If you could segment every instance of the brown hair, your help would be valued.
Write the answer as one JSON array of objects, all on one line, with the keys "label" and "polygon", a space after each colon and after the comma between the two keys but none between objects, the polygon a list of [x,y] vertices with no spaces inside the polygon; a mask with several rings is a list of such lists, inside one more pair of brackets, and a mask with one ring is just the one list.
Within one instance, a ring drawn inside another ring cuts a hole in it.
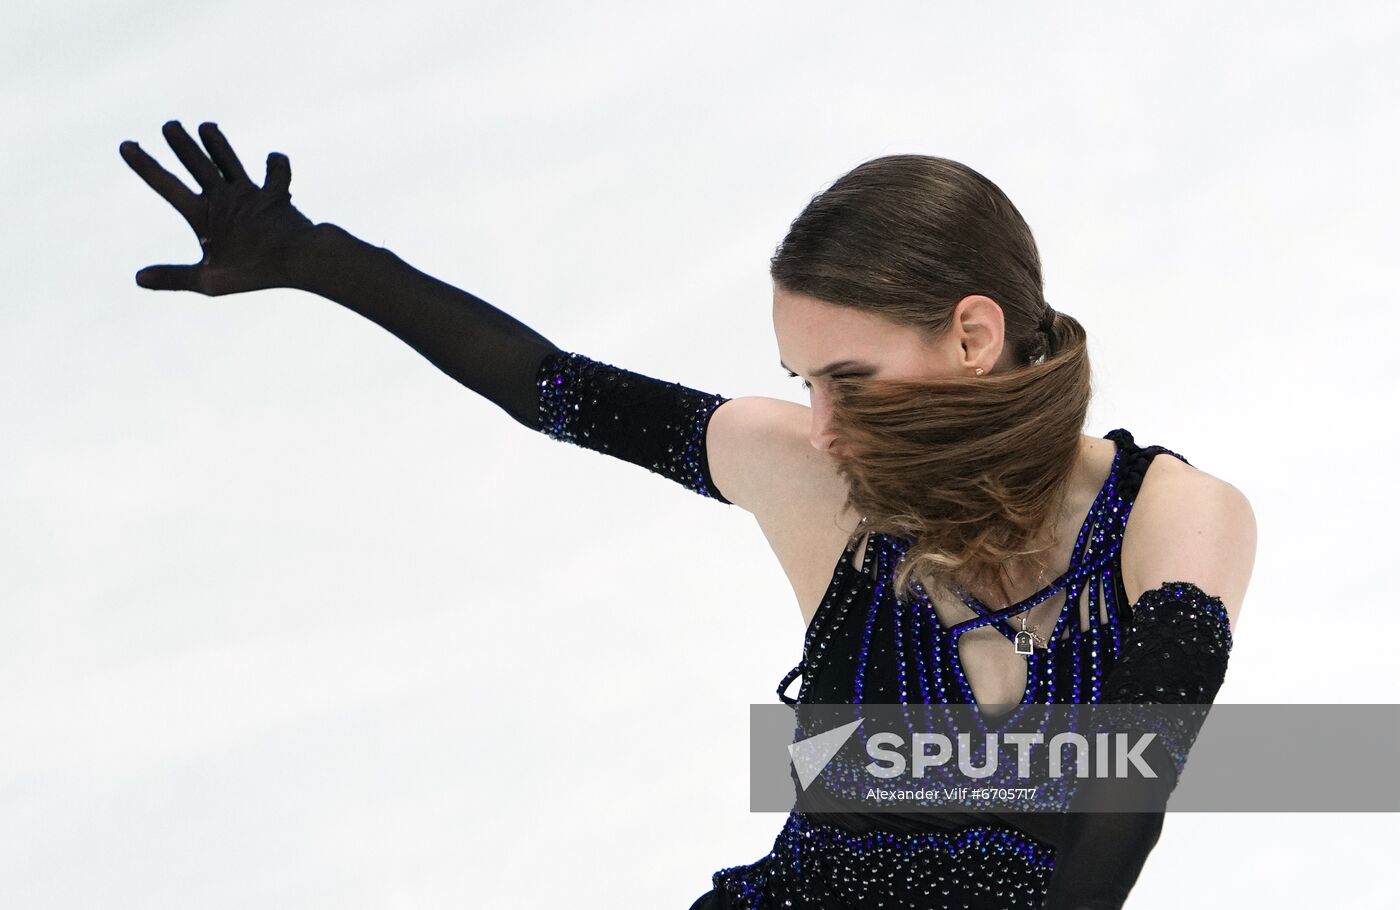
[{"label": "brown hair", "polygon": [[908,599],[914,580],[943,588],[988,586],[1010,602],[1005,566],[1014,557],[1037,557],[1055,546],[1035,542],[1058,514],[1077,456],[1091,392],[1086,332],[1076,319],[1059,312],[1047,333],[1039,326],[1047,313],[1039,255],[1031,231],[1009,198],[989,179],[958,161],[905,153],[877,158],[859,165],[814,197],[796,218],[771,259],[770,275],[782,290],[869,312],[920,330],[932,341],[949,328],[956,303],[970,295],[987,295],[1004,311],[1007,348],[998,367],[984,375],[921,381],[832,379],[832,454],[849,486],[848,505],[865,519],[851,534],[884,533],[911,540],[894,580],[896,596]]}]

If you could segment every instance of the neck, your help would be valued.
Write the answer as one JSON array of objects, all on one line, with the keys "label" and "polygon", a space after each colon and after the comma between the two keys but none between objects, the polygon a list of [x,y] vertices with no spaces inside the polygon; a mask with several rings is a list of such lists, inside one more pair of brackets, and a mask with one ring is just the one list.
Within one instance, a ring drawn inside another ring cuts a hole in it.
[{"label": "neck", "polygon": [[1063,489],[1057,514],[1050,519],[1034,540],[1034,546],[1048,549],[1033,556],[1012,560],[1006,567],[1008,591],[1003,592],[999,598],[1003,606],[1041,589],[1068,568],[1076,536],[1110,469],[1115,448],[1112,440],[1081,434],[1078,456]]}]

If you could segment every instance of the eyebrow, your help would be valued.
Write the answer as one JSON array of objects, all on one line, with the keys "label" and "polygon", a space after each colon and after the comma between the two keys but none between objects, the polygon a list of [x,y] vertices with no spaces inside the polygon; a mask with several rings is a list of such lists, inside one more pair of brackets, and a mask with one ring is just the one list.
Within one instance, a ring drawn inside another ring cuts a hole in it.
[{"label": "eyebrow", "polygon": [[[811,377],[816,378],[826,376],[838,370],[851,367],[863,369],[870,369],[864,364],[850,360],[843,360],[832,363],[813,372]],[[784,363],[780,359],[780,366],[789,372],[794,372]]]}]

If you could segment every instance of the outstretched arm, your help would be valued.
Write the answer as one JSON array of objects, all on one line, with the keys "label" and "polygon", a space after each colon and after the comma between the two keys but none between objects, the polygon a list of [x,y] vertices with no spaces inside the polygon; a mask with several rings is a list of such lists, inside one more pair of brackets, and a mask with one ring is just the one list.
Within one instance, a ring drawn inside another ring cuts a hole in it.
[{"label": "outstretched arm", "polygon": [[539,429],[539,401],[535,381],[545,356],[560,349],[529,326],[472,294],[417,270],[390,250],[369,244],[331,223],[320,223],[296,245],[289,258],[289,285],[337,302],[390,331],[454,379],[501,407],[515,420],[532,429]]},{"label": "outstretched arm", "polygon": [[291,271],[299,287],[342,304],[393,332],[450,376],[500,406],[522,425],[555,438],[642,466],[704,496],[729,504],[710,475],[706,449],[706,430],[713,411],[730,399],[600,362],[581,354],[562,350],[528,326],[472,294],[418,271],[388,250],[365,243],[332,224],[320,224],[311,238],[299,246]]},{"label": "outstretched arm", "polygon": [[222,132],[210,121],[199,125],[202,150],[175,120],[163,125],[164,138],[203,190],[197,196],[130,140],[119,145],[124,161],[183,216],[198,238],[203,256],[196,264],[148,266],[135,275],[139,286],[159,290],[186,290],[216,296],[276,287],[294,287],[331,299],[389,330],[453,378],[494,403],[525,427],[641,465],[702,494],[728,504],[710,476],[705,445],[709,417],[727,398],[627,371],[564,351],[530,327],[478,297],[417,270],[389,250],[369,244],[330,223],[315,224],[291,204],[289,159],[279,152],[269,153],[264,184],[254,185]]}]

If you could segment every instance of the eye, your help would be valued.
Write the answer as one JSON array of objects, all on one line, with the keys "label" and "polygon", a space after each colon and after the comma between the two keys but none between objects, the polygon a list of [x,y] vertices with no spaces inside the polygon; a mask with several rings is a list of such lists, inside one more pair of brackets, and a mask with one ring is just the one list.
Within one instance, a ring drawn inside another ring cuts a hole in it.
[{"label": "eye", "polygon": [[[800,384],[804,390],[811,390],[811,385],[807,380],[802,380]],[[797,374],[789,370],[787,373],[789,377],[793,378],[797,378]]]}]

